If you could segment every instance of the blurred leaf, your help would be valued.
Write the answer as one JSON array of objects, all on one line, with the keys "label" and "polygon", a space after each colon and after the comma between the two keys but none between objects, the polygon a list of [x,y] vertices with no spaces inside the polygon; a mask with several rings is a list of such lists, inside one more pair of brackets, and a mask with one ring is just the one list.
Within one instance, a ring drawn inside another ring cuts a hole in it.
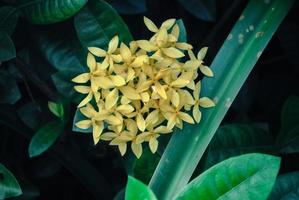
[{"label": "blurred leaf", "polygon": [[146,12],[147,8],[146,7],[146,1],[144,0],[108,0],[108,3],[112,5],[120,14],[138,14]]},{"label": "blurred leaf", "polygon": [[295,172],[280,175],[277,179],[272,191],[268,199],[269,200],[294,200],[299,199],[299,171]]},{"label": "blurred leaf", "polygon": [[23,0],[21,1],[23,5],[24,6],[20,6],[25,13],[28,20],[35,24],[48,24],[63,21],[71,17],[77,13],[87,2],[87,0],[48,0]]},{"label": "blurred leaf", "polygon": [[30,158],[31,157],[34,157],[39,155],[46,151],[56,140],[58,137],[63,131],[63,125],[61,122],[53,121],[52,121],[41,127],[35,134],[32,138],[30,142],[29,149],[28,149]]},{"label": "blurred leaf", "polygon": [[0,162],[0,199],[4,199],[21,195],[22,193],[22,191],[16,179],[12,173],[3,165]]},{"label": "blurred leaf", "polygon": [[3,70],[0,70],[0,86],[1,90],[0,95],[0,103],[4,103],[13,104],[17,102],[21,97],[21,93],[20,92],[17,84],[15,79],[9,75]]},{"label": "blurred leaf", "polygon": [[157,153],[155,154],[152,153],[149,148],[144,148],[143,151],[142,156],[138,159],[136,159],[134,167],[134,177],[146,184],[148,184],[160,159],[160,157]]},{"label": "blurred leaf", "polygon": [[125,200],[157,200],[157,199],[152,191],[146,185],[134,178],[130,176],[128,176],[128,182],[126,188],[125,196]]},{"label": "blurred leaf", "polygon": [[207,157],[205,163],[205,169],[209,168],[217,163],[230,157],[239,155],[247,153],[253,153],[257,152],[262,153],[267,153],[274,149],[273,144],[274,144],[274,140],[272,136],[268,131],[267,128],[262,127],[257,124],[230,124],[219,127],[217,131],[209,146]]},{"label": "blurred leaf", "polygon": [[17,113],[19,117],[22,121],[25,124],[32,129],[35,130],[39,127],[41,120],[41,111],[37,105],[31,102],[30,102],[21,106],[17,111]]},{"label": "blurred leaf", "polygon": [[179,31],[179,36],[178,41],[181,42],[187,42],[187,35],[185,26],[182,19],[180,19],[175,22],[178,24],[180,32]]},{"label": "blurred leaf", "polygon": [[14,32],[18,19],[18,14],[15,8],[10,6],[3,6],[5,7],[0,7],[0,31],[2,31],[10,35]]},{"label": "blurred leaf", "polygon": [[288,153],[290,153],[299,152],[299,97],[295,96],[290,96],[286,101],[283,107],[281,117],[281,129],[279,134],[277,138],[277,143],[281,148],[281,152]]},{"label": "blurred leaf", "polygon": [[109,41],[116,35],[118,35],[120,40],[128,44],[132,39],[132,37],[128,28],[122,19],[112,7],[107,3],[101,0],[90,0],[87,6],[78,13],[75,17],[75,26],[79,39],[84,47],[91,47],[93,46],[102,48],[107,49]]},{"label": "blurred leaf", "polygon": [[178,196],[177,200],[210,200],[223,199],[228,200],[245,199],[266,200],[275,182],[275,179],[279,169],[280,163],[280,158],[263,154],[247,154],[241,156],[230,158],[214,166],[189,183]]},{"label": "blurred leaf", "polygon": [[216,4],[215,0],[190,0],[186,2],[187,1],[181,0],[177,0],[189,13],[198,18],[205,21],[215,21],[216,15]]},{"label": "blurred leaf", "polygon": [[63,120],[64,118],[64,109],[63,104],[59,103],[57,103],[49,101],[48,103],[48,107],[49,109],[54,115]]},{"label": "blurred leaf", "polygon": [[11,39],[6,33],[2,32],[0,32],[0,62],[8,61],[16,56],[16,53],[13,41]]}]

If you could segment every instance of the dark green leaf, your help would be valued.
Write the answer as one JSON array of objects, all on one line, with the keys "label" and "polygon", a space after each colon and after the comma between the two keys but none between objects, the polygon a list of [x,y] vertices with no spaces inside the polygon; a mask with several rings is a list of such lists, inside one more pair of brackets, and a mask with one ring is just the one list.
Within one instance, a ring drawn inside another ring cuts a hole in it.
[{"label": "dark green leaf", "polygon": [[64,116],[64,109],[63,104],[53,102],[49,101],[48,103],[48,107],[49,109],[54,115],[63,120]]},{"label": "dark green leaf", "polygon": [[262,153],[269,152],[274,148],[273,143],[274,145],[274,140],[271,134],[268,133],[267,127],[263,127],[257,124],[231,124],[222,126],[217,130],[216,134],[210,144],[204,168],[206,169],[221,161],[233,156],[241,155],[241,154],[258,152]]},{"label": "dark green leaf", "polygon": [[94,46],[102,48],[107,49],[109,41],[116,35],[118,35],[120,40],[128,44],[132,39],[132,37],[128,28],[124,22],[114,9],[107,3],[101,0],[95,1],[97,0],[91,0],[86,7],[77,14],[75,18],[75,26],[79,39],[84,47],[89,47]]},{"label": "dark green leaf", "polygon": [[198,18],[202,20],[209,21],[215,21],[216,15],[216,4],[215,0],[190,0],[187,2],[183,0],[177,0],[189,13]]},{"label": "dark green leaf", "polygon": [[269,200],[294,200],[299,199],[299,171],[285,174],[278,176],[278,177],[271,193],[269,197]]},{"label": "dark green leaf", "polygon": [[19,117],[22,121],[25,124],[32,129],[35,130],[39,127],[41,120],[41,113],[42,115],[40,108],[35,104],[31,102],[29,102],[20,107],[17,111],[17,113]]},{"label": "dark green leaf", "polygon": [[21,93],[20,92],[17,84],[15,79],[11,76],[7,74],[4,70],[1,70],[0,73],[0,86],[1,90],[0,97],[0,103],[4,103],[13,104],[18,101],[21,97]]},{"label": "dark green leaf", "polygon": [[0,31],[2,31],[10,35],[14,32],[18,19],[18,14],[15,8],[14,8],[10,6],[5,6],[0,8]]},{"label": "dark green leaf", "polygon": [[[59,22],[71,17],[77,13],[87,2],[87,0],[22,0],[22,2],[24,6],[23,7],[21,6],[26,15],[26,16],[32,23],[37,24],[47,24],[52,23]],[[61,31],[63,30],[59,30],[57,31]]]},{"label": "dark green leaf", "polygon": [[280,158],[263,154],[247,154],[244,155],[228,159],[214,166],[199,176],[186,186],[176,200],[214,200],[219,199],[226,200],[245,199],[266,200],[275,182],[275,179],[279,169],[280,163]]},{"label": "dark green leaf", "polygon": [[30,157],[34,157],[39,155],[44,152],[55,142],[58,137],[63,131],[63,125],[61,122],[53,121],[52,121],[41,127],[35,134],[32,138],[30,142],[29,149],[29,155]]},{"label": "dark green leaf", "polygon": [[299,125],[299,97],[295,96],[290,96],[286,101],[283,107],[281,117],[281,132],[285,134],[286,133],[291,130],[298,125]]},{"label": "dark green leaf", "polygon": [[146,1],[144,0],[108,0],[108,1],[119,13],[124,14],[138,14],[146,12],[147,8],[146,7]]},{"label": "dark green leaf", "polygon": [[13,41],[11,39],[6,33],[2,32],[0,32],[0,62],[3,62],[11,59],[15,57],[16,55],[16,53]]},{"label": "dark green leaf", "polygon": [[22,191],[16,179],[12,173],[4,166],[0,163],[0,199],[6,199],[6,198],[18,196],[22,194]]},{"label": "dark green leaf", "polygon": [[157,199],[152,191],[146,185],[134,178],[130,176],[128,176],[128,181],[125,194],[125,200],[155,200]]},{"label": "dark green leaf", "polygon": [[134,176],[139,180],[146,184],[148,184],[160,159],[160,157],[157,153],[155,154],[152,153],[149,148],[144,148],[143,151],[142,156],[138,159],[136,159],[134,167]]}]

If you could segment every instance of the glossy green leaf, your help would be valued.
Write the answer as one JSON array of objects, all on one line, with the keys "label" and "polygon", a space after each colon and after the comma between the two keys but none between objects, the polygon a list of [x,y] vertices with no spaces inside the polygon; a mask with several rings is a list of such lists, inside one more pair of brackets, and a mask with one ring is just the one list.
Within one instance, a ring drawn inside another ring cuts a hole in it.
[{"label": "glossy green leaf", "polygon": [[120,40],[126,43],[132,42],[132,37],[128,28],[124,22],[114,9],[110,5],[104,1],[100,0],[91,0],[86,7],[77,14],[75,18],[75,26],[79,39],[84,47],[89,47],[94,46],[102,48],[107,50],[109,41],[116,35],[118,35]]},{"label": "glossy green leaf", "polygon": [[71,17],[77,13],[87,2],[87,0],[22,0],[22,6],[20,6],[25,13],[28,20],[35,24],[48,24],[63,21]]},{"label": "glossy green leaf", "polygon": [[271,193],[268,199],[269,200],[294,200],[299,199],[299,172],[297,171],[298,172],[293,172],[285,174],[278,176],[278,177]]},{"label": "glossy green leaf", "polygon": [[216,15],[216,4],[215,0],[190,0],[187,2],[183,0],[177,0],[189,13],[198,18],[205,21],[215,21]]},{"label": "glossy green leaf", "polygon": [[18,19],[19,16],[16,9],[10,6],[3,6],[5,7],[0,7],[0,31],[2,31],[10,35],[14,32]]},{"label": "glossy green leaf", "polygon": [[0,62],[8,61],[16,56],[16,52],[13,41],[11,39],[6,33],[2,32],[0,32]]},{"label": "glossy green leaf", "polygon": [[21,98],[21,94],[17,84],[15,78],[7,73],[4,69],[0,70],[0,86],[1,90],[0,97],[0,103],[14,104],[15,103]]},{"label": "glossy green leaf", "polygon": [[216,106],[210,109],[202,109],[202,119],[200,123],[195,125],[186,124],[182,130],[173,134],[151,180],[149,185],[158,197],[163,200],[171,199],[187,184],[207,147],[233,101],[264,49],[293,4],[295,0],[285,1],[275,0],[269,1],[250,0],[244,11],[225,41],[211,65],[214,74],[214,78],[204,78],[202,81],[202,88],[201,92],[202,96],[207,96],[215,101]]},{"label": "glossy green leaf", "polygon": [[0,163],[0,199],[4,199],[21,195],[22,193],[22,191],[20,187],[18,182],[14,176],[5,166]]},{"label": "glossy green leaf", "polygon": [[179,200],[215,200],[217,199],[226,200],[245,199],[266,200],[275,182],[276,176],[279,170],[280,164],[280,158],[263,154],[247,154],[241,156],[230,158],[214,166],[196,178],[186,186],[176,199]]},{"label": "glossy green leaf", "polygon": [[157,199],[152,191],[146,185],[134,178],[130,176],[128,176],[128,180],[126,188],[125,196],[125,200],[155,200]]},{"label": "glossy green leaf", "polygon": [[295,96],[290,96],[286,101],[283,107],[281,117],[281,129],[279,134],[277,138],[277,143],[280,147],[281,148],[281,152],[288,153],[292,153],[299,152],[299,97]]},{"label": "glossy green leaf", "polygon": [[133,0],[108,0],[108,1],[119,13],[124,14],[138,14],[146,12],[147,8],[146,7],[146,1],[144,0],[137,0],[139,1]]},{"label": "glossy green leaf", "polygon": [[272,136],[268,131],[267,128],[259,124],[229,124],[220,127],[217,131],[209,146],[208,153],[204,164],[204,168],[206,169],[223,160],[230,157],[239,155],[247,153],[253,153],[257,152],[262,153],[268,153],[274,150],[274,140]]},{"label": "glossy green leaf", "polygon": [[30,158],[31,157],[34,157],[39,155],[46,151],[49,147],[51,147],[59,136],[63,131],[63,125],[61,122],[53,121],[46,124],[39,129],[32,138],[30,142],[29,149],[28,149]]},{"label": "glossy green leaf", "polygon": [[64,109],[63,104],[59,103],[57,103],[49,101],[48,103],[48,107],[49,109],[54,115],[63,120],[64,116]]}]

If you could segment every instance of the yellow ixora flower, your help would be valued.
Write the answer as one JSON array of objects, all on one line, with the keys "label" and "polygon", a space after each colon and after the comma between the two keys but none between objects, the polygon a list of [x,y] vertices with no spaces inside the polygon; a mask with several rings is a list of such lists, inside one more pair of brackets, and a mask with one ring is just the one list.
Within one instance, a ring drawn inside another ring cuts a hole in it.
[{"label": "yellow ixora flower", "polygon": [[[166,20],[159,28],[149,19],[144,17],[145,26],[155,34],[148,40],[132,41],[128,44],[120,42],[118,36],[114,36],[108,44],[107,50],[96,47],[90,47],[87,56],[87,66],[90,72],[82,73],[71,80],[79,85],[73,87],[78,92],[87,95],[78,106],[80,111],[86,118],[75,123],[79,129],[92,129],[93,140],[95,145],[100,141],[109,141],[109,145],[117,146],[120,154],[124,155],[126,151],[129,143],[132,151],[139,159],[142,154],[143,143],[148,143],[150,149],[154,154],[158,148],[158,139],[161,135],[171,133],[174,127],[183,128],[183,121],[191,124],[200,122],[201,114],[200,108],[209,108],[215,106],[214,102],[207,97],[200,97],[201,82],[197,79],[199,73],[209,77],[213,76],[213,71],[202,63],[207,51],[207,47],[202,48],[198,53],[196,58],[192,50],[192,45],[179,41],[180,28],[175,19]],[[184,56],[188,52],[189,60]],[[191,111],[193,116],[189,115]]]}]

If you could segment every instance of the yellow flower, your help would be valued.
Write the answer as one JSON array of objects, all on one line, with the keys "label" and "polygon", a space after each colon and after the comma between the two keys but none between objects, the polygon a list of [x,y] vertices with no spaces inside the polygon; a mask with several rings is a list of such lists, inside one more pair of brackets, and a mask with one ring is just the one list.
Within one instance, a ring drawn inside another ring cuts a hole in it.
[{"label": "yellow flower", "polygon": [[215,104],[212,100],[207,97],[204,97],[200,98],[201,83],[200,81],[196,84],[195,89],[193,92],[193,94],[195,101],[193,109],[193,116],[196,122],[199,123],[201,119],[201,110],[200,112],[199,107],[207,108],[214,107],[215,105]]},{"label": "yellow flower", "polygon": [[[77,128],[86,129],[92,128],[94,144],[98,144],[99,140],[108,141],[111,146],[117,146],[121,155],[126,154],[128,143],[138,159],[142,154],[142,142],[148,142],[150,150],[155,153],[158,147],[158,137],[164,134],[171,133],[174,127],[183,128],[183,122],[192,123],[199,122],[201,117],[200,107],[208,108],[215,105],[213,101],[206,97],[200,97],[200,80],[195,84],[199,71],[208,76],[213,76],[213,72],[207,66],[203,65],[203,60],[208,49],[203,47],[195,58],[190,44],[178,41],[180,30],[174,19],[165,20],[159,28],[148,18],[144,17],[145,26],[155,34],[148,40],[131,41],[128,46],[121,42],[119,47],[118,36],[113,37],[109,43],[107,51],[96,47],[90,47],[87,56],[87,65],[90,71],[79,75],[71,80],[81,85],[76,85],[74,90],[87,95],[78,106],[81,112],[86,118],[76,123]],[[180,58],[185,56],[187,50],[190,58],[184,63]],[[95,57],[101,57],[103,61],[97,61]],[[193,118],[188,113],[192,108]],[[96,110],[91,104],[96,105]]]}]

